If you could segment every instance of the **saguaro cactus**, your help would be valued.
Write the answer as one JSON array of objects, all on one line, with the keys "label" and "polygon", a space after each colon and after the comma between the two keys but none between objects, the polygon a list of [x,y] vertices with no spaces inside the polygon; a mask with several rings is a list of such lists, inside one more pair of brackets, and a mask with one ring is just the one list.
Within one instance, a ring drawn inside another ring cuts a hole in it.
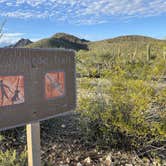
[{"label": "saguaro cactus", "polygon": [[163,57],[165,61],[166,59],[166,46],[164,47],[163,48]]},{"label": "saguaro cactus", "polygon": [[151,47],[149,43],[147,46],[147,60],[148,62],[151,58]]},{"label": "saguaro cactus", "polygon": [[134,61],[137,54],[138,50],[138,46],[137,44],[135,50],[133,54],[132,61],[133,59]]},{"label": "saguaro cactus", "polygon": [[121,55],[121,46],[118,46],[118,57],[122,56]]}]

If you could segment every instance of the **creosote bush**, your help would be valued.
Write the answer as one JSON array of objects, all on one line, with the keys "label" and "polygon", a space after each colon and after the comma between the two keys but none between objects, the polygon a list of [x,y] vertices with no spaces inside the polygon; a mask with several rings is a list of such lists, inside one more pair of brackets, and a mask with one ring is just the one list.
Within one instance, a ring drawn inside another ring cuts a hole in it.
[{"label": "creosote bush", "polygon": [[18,154],[15,150],[11,149],[12,150],[7,150],[6,152],[0,151],[0,165],[5,166],[21,166],[19,165],[23,166],[26,166],[27,164],[27,155],[26,151],[25,151],[20,154]]},{"label": "creosote bush", "polygon": [[94,58],[95,63],[104,64],[100,70],[100,78],[97,78],[95,72],[93,77],[85,78],[79,78],[78,81],[79,90],[78,101],[78,107],[77,111],[81,113],[82,117],[82,128],[87,140],[101,146],[109,145],[111,146],[130,149],[136,149],[134,150],[142,149],[147,146],[162,142],[166,139],[166,91],[164,87],[165,83],[160,83],[160,81],[166,74],[166,61],[161,57],[157,57],[154,59],[140,59],[136,57],[131,62],[130,58],[122,57],[121,55],[117,56],[112,56],[111,52],[104,56],[97,54],[85,52],[84,55],[78,54],[77,59],[79,59],[78,66],[79,72],[81,73],[82,66],[84,63],[83,73],[96,70],[95,65],[92,64]]}]

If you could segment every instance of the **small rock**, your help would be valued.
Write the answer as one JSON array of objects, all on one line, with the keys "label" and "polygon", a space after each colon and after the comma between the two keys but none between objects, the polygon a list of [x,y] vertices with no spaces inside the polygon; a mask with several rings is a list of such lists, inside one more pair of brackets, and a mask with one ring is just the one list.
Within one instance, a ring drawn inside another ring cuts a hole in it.
[{"label": "small rock", "polygon": [[111,166],[112,162],[111,159],[106,159],[105,162],[105,166]]},{"label": "small rock", "polygon": [[112,154],[110,154],[112,153],[108,154],[105,161],[105,165],[107,166],[111,166],[112,162]]},{"label": "small rock", "polygon": [[60,164],[63,164],[63,161],[60,161]]},{"label": "small rock", "polygon": [[118,151],[117,155],[121,155],[121,153],[122,152]]},{"label": "small rock", "polygon": [[58,146],[54,145],[53,144],[52,149],[56,149],[57,147]]},{"label": "small rock", "polygon": [[61,128],[66,128],[66,126],[67,125],[63,124],[62,123]]},{"label": "small rock", "polygon": [[79,162],[78,164],[77,162],[77,166],[81,166],[83,165]]},{"label": "small rock", "polygon": [[91,159],[92,158],[88,157],[83,161],[87,164],[90,164],[91,163]]},{"label": "small rock", "polygon": [[154,161],[153,164],[154,166],[158,166],[158,163]]},{"label": "small rock", "polygon": [[69,165],[70,161],[70,160],[67,156],[66,161]]},{"label": "small rock", "polygon": [[74,140],[73,142],[74,144],[77,143],[77,140]]},{"label": "small rock", "polygon": [[125,166],[134,166],[131,164],[125,164]]},{"label": "small rock", "polygon": [[111,166],[112,162],[111,160],[106,160],[105,162],[105,166]]},{"label": "small rock", "polygon": [[76,156],[75,159],[77,162],[79,160],[79,156]]}]

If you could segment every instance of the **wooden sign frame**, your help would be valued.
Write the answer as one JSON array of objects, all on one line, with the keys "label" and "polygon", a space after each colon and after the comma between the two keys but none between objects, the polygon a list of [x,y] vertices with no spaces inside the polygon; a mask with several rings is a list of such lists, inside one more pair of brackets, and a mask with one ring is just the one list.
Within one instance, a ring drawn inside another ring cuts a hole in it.
[{"label": "wooden sign frame", "polygon": [[0,105],[0,130],[11,128],[29,123],[43,120],[48,119],[55,116],[60,113],[66,112],[75,109],[76,103],[76,82],[75,55],[74,51],[70,50],[56,49],[39,49],[17,48],[4,48],[0,50]]}]

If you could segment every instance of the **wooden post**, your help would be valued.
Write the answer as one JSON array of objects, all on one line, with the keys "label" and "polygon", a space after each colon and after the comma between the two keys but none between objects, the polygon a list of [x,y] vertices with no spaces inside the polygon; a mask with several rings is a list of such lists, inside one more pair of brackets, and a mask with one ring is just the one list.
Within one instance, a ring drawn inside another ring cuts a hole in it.
[{"label": "wooden post", "polygon": [[27,139],[28,155],[28,166],[41,166],[41,154],[40,149],[41,151],[40,146],[40,122],[34,122],[36,123],[27,124],[26,128],[27,132]]}]

